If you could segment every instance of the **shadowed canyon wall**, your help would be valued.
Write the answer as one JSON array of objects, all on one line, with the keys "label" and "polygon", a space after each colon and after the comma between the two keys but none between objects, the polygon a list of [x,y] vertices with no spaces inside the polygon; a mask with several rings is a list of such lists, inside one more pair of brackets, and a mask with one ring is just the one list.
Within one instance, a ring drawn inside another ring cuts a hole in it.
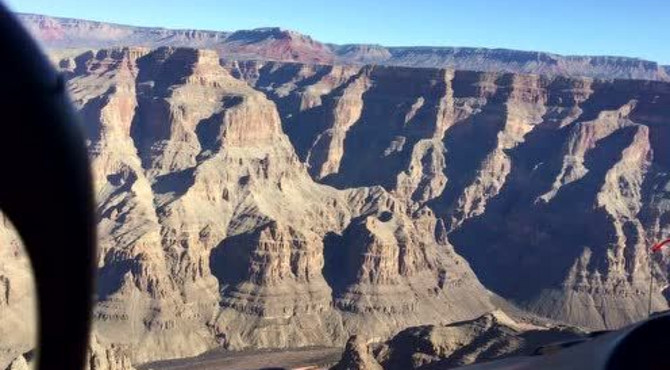
[{"label": "shadowed canyon wall", "polygon": [[609,329],[646,316],[649,277],[652,272],[661,286],[653,295],[653,304],[658,310],[667,306],[661,291],[667,284],[667,262],[664,256],[655,258],[650,270],[648,246],[670,234],[669,195],[670,84],[659,82],[632,80],[602,80],[495,73],[375,66],[351,67],[255,62],[237,62],[227,64],[233,74],[253,85],[277,103],[285,131],[315,180],[342,189],[360,186],[381,186],[411,209],[429,208],[435,213],[450,242],[467,259],[482,282],[493,291],[538,314],[586,327]]},{"label": "shadowed canyon wall", "polygon": [[[317,65],[251,61],[221,63],[217,51],[166,47],[156,48],[116,48],[82,52],[59,61],[86,132],[96,185],[99,237],[98,290],[95,314],[96,347],[130,356],[132,362],[194,355],[219,345],[230,349],[344,344],[352,333],[385,339],[406,327],[472,319],[510,301],[534,314],[590,328],[614,328],[645,317],[650,273],[658,281],[652,299],[654,309],[666,309],[667,258],[659,255],[650,266],[647,247],[653,240],[670,235],[670,153],[667,146],[670,114],[670,84],[658,81],[606,80],[406,67]],[[14,252],[16,241],[8,226],[2,228],[0,251],[14,256],[2,260],[0,268],[0,309],[19,313],[23,308],[12,291],[26,282],[25,258]],[[28,338],[9,348],[13,358],[31,347]]]}]

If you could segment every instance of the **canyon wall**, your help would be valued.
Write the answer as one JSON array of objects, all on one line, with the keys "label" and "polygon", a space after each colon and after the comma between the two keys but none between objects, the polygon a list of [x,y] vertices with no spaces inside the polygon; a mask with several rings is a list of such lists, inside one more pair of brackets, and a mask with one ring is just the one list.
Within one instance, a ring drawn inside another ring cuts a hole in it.
[{"label": "canyon wall", "polygon": [[670,138],[670,83],[635,80],[607,80],[447,70],[375,66],[351,67],[264,62],[233,62],[226,66],[234,75],[250,83],[277,103],[284,129],[314,179],[341,189],[363,186],[381,186],[413,211],[427,207],[437,216],[446,239],[468,260],[481,282],[496,293],[540,315],[590,328],[613,328],[647,316],[649,278],[652,273],[658,284],[651,298],[654,310],[668,308],[663,294],[667,284],[667,257],[649,255],[649,247],[657,240],[670,236],[670,152],[666,141]]},{"label": "canyon wall", "polygon": [[168,29],[156,27],[139,27],[78,19],[64,18],[33,14],[18,14],[19,18],[32,35],[53,53],[73,54],[83,49],[137,46],[154,48],[164,46],[206,48],[215,49],[222,58],[229,60],[260,60],[351,65],[375,64],[421,68],[448,68],[477,71],[602,78],[636,79],[670,81],[667,66],[660,66],[657,62],[630,57],[612,56],[562,55],[547,52],[467,47],[430,46],[396,47],[368,44],[326,44],[298,32],[274,27],[259,28],[250,30],[224,31]]},{"label": "canyon wall", "polygon": [[[409,207],[406,202],[378,186],[338,189],[314,182],[283,132],[280,117],[274,103],[223,68],[215,51],[165,47],[154,50],[139,48],[108,49],[83,53],[60,64],[74,104],[80,112],[92,163],[96,189],[99,241],[97,303],[94,313],[96,338],[101,346],[128,354],[134,363],[163,358],[190,356],[220,345],[229,349],[343,344],[350,335],[363,331],[383,338],[409,325],[465,320],[493,309],[492,294],[482,286],[466,262],[443,237],[442,226],[428,207]],[[3,243],[3,252],[13,244]]]},{"label": "canyon wall", "polygon": [[[137,47],[85,51],[57,59],[86,134],[96,186],[99,241],[97,303],[94,314],[97,347],[133,363],[193,355],[218,346],[232,349],[344,344],[350,335],[363,333],[372,338],[387,338],[408,326],[450,323],[474,318],[499,306],[519,313],[507,300],[535,315],[593,329],[618,327],[646,316],[650,275],[656,280],[652,300],[653,310],[666,309],[668,258],[661,254],[649,260],[648,247],[653,241],[670,235],[670,154],[665,143],[670,131],[670,84],[658,81],[592,79],[407,67],[326,65],[253,61],[220,62],[218,51],[167,47],[152,49]],[[11,330],[30,311],[28,262],[5,220],[0,241],[0,306],[3,330]],[[26,326],[15,343],[3,342],[10,360],[30,348],[30,329]]]}]

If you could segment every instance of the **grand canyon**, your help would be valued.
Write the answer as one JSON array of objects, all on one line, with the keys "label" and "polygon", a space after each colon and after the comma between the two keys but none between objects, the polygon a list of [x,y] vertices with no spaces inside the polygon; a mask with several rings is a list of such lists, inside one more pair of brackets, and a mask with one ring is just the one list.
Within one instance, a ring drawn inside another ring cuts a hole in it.
[{"label": "grand canyon", "polygon": [[[324,44],[298,32],[272,28],[228,32],[147,28],[25,14],[18,15],[65,78],[87,139],[96,189],[99,242],[97,287],[90,369],[128,369],[155,361],[196,356],[214,349],[236,350],[290,349],[314,346],[346,349],[335,368],[402,369],[441,363],[444,368],[526,351],[557,338],[575,338],[596,330],[616,329],[647,317],[649,303],[654,311],[668,310],[668,256],[650,255],[649,245],[670,235],[670,69],[650,61],[621,57],[570,56],[500,49],[403,47]],[[33,293],[28,259],[8,220],[0,229],[0,368],[24,366],[34,345]],[[409,353],[406,344],[422,340],[438,351]],[[486,351],[491,345],[507,348],[495,353]]]}]

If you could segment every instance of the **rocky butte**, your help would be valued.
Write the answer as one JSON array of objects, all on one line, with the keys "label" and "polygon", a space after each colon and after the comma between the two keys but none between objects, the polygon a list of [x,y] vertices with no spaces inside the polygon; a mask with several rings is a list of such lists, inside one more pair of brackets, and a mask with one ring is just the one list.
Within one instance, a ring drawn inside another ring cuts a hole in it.
[{"label": "rocky butte", "polygon": [[[393,355],[406,361],[437,361],[434,353],[407,357],[393,343],[429,333],[454,332],[473,344],[486,342],[478,335],[493,329],[511,353],[521,353],[527,344],[526,329],[510,332],[504,328],[539,319],[591,329],[616,328],[647,316],[649,278],[654,277],[653,310],[667,309],[668,257],[649,258],[648,245],[670,233],[670,83],[657,79],[600,79],[551,74],[536,75],[488,71],[382,65],[301,63],[250,58],[266,52],[275,55],[277,44],[245,44],[247,58],[221,60],[220,40],[230,47],[230,34],[181,33],[214,43],[213,50],[183,47],[97,47],[92,50],[52,51],[52,58],[68,81],[70,96],[82,118],[96,183],[99,242],[97,302],[90,365],[91,369],[124,368],[152,360],[190,356],[215,348],[283,348],[313,345],[344,346],[350,336],[350,355],[383,367]],[[22,366],[22,354],[32,349],[34,328],[29,325],[32,289],[27,257],[7,220],[0,221],[0,334],[0,369],[13,361]],[[125,42],[141,31],[114,25],[26,16],[57,41],[90,35]],[[264,28],[274,41],[285,36],[312,45],[313,59],[331,50],[293,33]],[[385,355],[370,355],[369,340],[386,347]],[[433,343],[442,352],[455,349],[448,342]],[[471,358],[491,358],[473,346]],[[387,56],[380,48],[368,47],[364,51]],[[238,34],[233,40],[253,38],[251,34]],[[458,364],[470,361],[451,357]]]}]

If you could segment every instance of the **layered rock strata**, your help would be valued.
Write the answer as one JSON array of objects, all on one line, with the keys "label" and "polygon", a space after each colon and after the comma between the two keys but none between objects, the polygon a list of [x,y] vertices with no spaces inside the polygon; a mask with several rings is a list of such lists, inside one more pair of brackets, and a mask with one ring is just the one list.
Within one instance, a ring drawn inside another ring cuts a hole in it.
[{"label": "layered rock strata", "polygon": [[491,72],[502,72],[556,76],[633,79],[670,81],[668,66],[662,66],[655,62],[631,57],[607,56],[561,55],[546,52],[466,47],[391,47],[367,44],[326,44],[298,32],[274,27],[259,28],[250,30],[224,31],[169,29],[153,27],[139,27],[92,21],[32,14],[18,14],[19,18],[30,32],[46,47],[63,55],[72,55],[72,50],[93,49],[116,47],[141,46],[155,48],[164,46],[206,48],[217,50],[221,57],[230,60],[265,60],[274,61],[355,65],[372,64],[418,68],[447,68]]},{"label": "layered rock strata", "polygon": [[467,258],[484,284],[495,292],[535,312],[576,325],[597,328],[618,327],[646,316],[650,275],[658,282],[651,298],[654,311],[666,308],[667,258],[652,258],[647,251],[654,241],[668,237],[670,230],[668,200],[669,154],[665,142],[670,132],[670,85],[662,82],[610,80],[375,66],[351,67],[265,62],[239,62],[226,64],[232,74],[252,84],[277,103],[286,133],[315,180],[342,189],[360,186],[381,186],[412,210],[428,207],[437,215],[442,234]]},{"label": "layered rock strata", "polygon": [[491,294],[481,285],[467,264],[440,235],[440,225],[430,209],[411,207],[379,186],[338,189],[314,182],[286,136],[275,104],[222,67],[215,51],[180,48],[124,48],[85,52],[61,64],[73,102],[81,114],[90,152],[98,202],[99,247],[97,301],[94,314],[97,341],[104,348],[113,348],[137,363],[156,359],[194,355],[219,345],[230,349],[343,344],[350,335],[364,331],[383,337],[411,324],[465,320],[492,308]]}]

